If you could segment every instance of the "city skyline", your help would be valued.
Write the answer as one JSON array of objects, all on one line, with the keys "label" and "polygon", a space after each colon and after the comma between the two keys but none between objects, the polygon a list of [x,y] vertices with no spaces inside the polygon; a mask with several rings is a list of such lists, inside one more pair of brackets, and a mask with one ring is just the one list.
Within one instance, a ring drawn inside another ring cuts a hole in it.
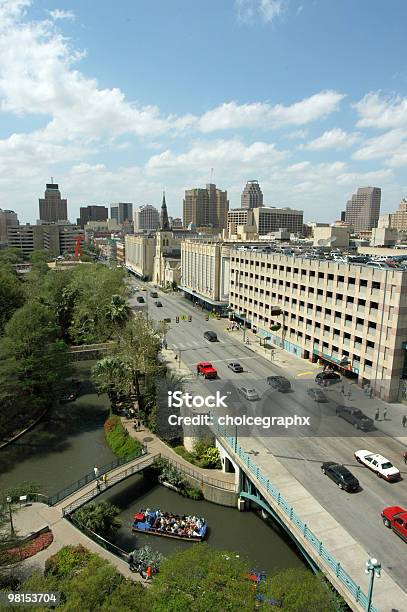
[{"label": "city skyline", "polygon": [[[0,173],[0,207],[15,210],[23,221],[35,222],[38,193],[49,176],[55,176],[69,199],[69,217],[78,218],[80,206],[95,204],[105,205],[117,201],[159,205],[164,185],[168,206],[174,216],[181,216],[184,189],[213,182],[229,192],[230,208],[237,208],[245,182],[255,175],[261,185],[267,205],[303,208],[306,219],[335,220],[358,187],[376,184],[382,188],[382,213],[393,212],[407,192],[404,170],[407,163],[407,78],[401,53],[406,5],[398,0],[389,7],[380,2],[343,3],[331,8],[320,0],[308,5],[296,1],[231,0],[209,11],[203,1],[192,4],[179,0],[172,9],[156,1],[133,4],[124,0],[114,12],[108,2],[102,1],[97,15],[78,1],[53,3],[24,0],[3,0],[0,4],[0,131],[3,166]],[[211,53],[203,53],[190,34],[195,23],[212,43]],[[385,21],[391,36],[383,32],[379,48],[376,34]],[[121,32],[119,46],[104,29],[107,22],[112,33]],[[202,94],[204,80],[209,78],[212,86]],[[291,40],[300,40],[302,45],[292,46]],[[356,23],[358,36],[351,40]],[[243,36],[246,49],[239,48]]]}]

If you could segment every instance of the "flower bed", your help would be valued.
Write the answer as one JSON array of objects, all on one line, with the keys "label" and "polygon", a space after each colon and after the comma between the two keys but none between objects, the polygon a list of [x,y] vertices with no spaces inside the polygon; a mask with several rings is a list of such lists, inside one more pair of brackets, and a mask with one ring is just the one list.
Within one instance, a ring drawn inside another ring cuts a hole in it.
[{"label": "flower bed", "polygon": [[27,543],[27,544],[17,548],[9,549],[7,552],[8,555],[18,558],[20,560],[24,560],[33,556],[39,552],[45,549],[52,543],[53,539],[53,535],[51,531],[38,535],[38,536],[34,539]]}]

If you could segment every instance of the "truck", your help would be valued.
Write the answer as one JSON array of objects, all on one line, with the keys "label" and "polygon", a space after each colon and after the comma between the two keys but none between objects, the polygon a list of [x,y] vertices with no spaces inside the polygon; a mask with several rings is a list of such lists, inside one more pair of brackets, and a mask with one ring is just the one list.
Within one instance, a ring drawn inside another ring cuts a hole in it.
[{"label": "truck", "polygon": [[407,543],[407,511],[399,506],[386,507],[381,513],[381,516],[383,520],[384,525],[392,530]]},{"label": "truck", "polygon": [[217,377],[217,371],[212,365],[210,362],[199,362],[196,367],[198,375],[202,375],[205,379],[216,379]]}]

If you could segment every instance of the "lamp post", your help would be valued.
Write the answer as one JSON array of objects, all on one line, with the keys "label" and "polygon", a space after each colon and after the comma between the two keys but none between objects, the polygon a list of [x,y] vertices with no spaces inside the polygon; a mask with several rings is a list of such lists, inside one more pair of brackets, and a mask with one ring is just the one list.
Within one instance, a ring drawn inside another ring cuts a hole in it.
[{"label": "lamp post", "polygon": [[13,522],[11,505],[12,501],[12,498],[9,496],[7,496],[6,500],[8,504],[9,508],[9,512],[10,524],[11,532],[12,536],[15,536],[15,532]]},{"label": "lamp post", "polygon": [[368,574],[370,573],[370,580],[366,608],[366,612],[370,612],[373,593],[374,579],[375,575],[380,579],[381,571],[381,563],[375,558],[370,558],[366,563],[365,573]]}]

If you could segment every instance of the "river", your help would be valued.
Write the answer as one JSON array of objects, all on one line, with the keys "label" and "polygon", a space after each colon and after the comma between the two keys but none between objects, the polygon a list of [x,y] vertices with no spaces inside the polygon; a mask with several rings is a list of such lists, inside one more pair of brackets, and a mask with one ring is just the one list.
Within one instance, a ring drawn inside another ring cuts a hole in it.
[{"label": "river", "polygon": [[[97,396],[89,380],[90,369],[94,362],[78,362],[76,377],[83,380],[79,397],[75,402],[57,406],[30,432],[11,445],[0,450],[0,489],[26,482],[38,482],[41,492],[47,495],[55,493],[93,469],[94,465],[101,466],[113,460],[114,456],[105,443],[103,425],[108,409],[108,401],[105,395]],[[165,555],[190,545],[189,543],[151,536],[133,535],[129,526],[132,516],[141,507],[160,508],[165,511],[183,514],[193,514],[205,517],[209,526],[208,543],[214,547],[233,551],[249,559],[254,568],[269,571],[291,567],[304,566],[298,554],[284,536],[253,512],[242,513],[232,508],[228,508],[201,501],[186,499],[162,486],[149,484],[142,476],[135,476],[97,498],[108,499],[121,508],[122,526],[114,540],[117,545],[128,551],[147,543]]]}]

